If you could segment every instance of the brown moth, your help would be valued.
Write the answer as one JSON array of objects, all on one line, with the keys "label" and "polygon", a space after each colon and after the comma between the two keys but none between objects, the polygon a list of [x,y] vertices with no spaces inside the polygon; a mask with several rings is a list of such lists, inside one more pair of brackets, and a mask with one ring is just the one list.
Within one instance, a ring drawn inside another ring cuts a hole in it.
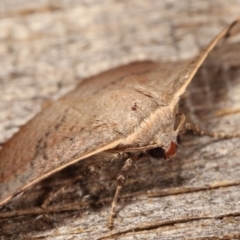
[{"label": "brown moth", "polygon": [[[109,152],[114,157],[122,157],[127,160],[117,180],[117,189],[113,200],[109,222],[109,227],[113,227],[113,218],[119,192],[125,181],[130,167],[144,154],[148,154],[156,158],[168,158],[175,155],[180,131],[186,128],[191,128],[190,124],[185,127],[185,118],[183,114],[178,113],[178,103],[179,99],[208,54],[219,41],[232,35],[232,30],[240,20],[240,18],[226,28],[204,49],[192,60],[176,63],[165,63],[143,62],[133,63],[101,74],[84,81],[73,91],[50,105],[24,126],[5,144],[0,152],[0,205],[7,203],[10,199],[19,193],[24,191],[39,181],[64,168],[79,161],[87,161],[92,156],[98,155],[100,160],[103,153]],[[218,135],[223,138],[229,135]],[[195,128],[195,132],[203,133]],[[212,135],[210,132],[205,134]]]}]

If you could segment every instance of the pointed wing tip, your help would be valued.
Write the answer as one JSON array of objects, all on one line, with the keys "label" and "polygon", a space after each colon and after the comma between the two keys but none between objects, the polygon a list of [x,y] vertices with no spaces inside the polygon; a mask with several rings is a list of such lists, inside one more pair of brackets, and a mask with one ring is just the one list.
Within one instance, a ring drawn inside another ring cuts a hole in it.
[{"label": "pointed wing tip", "polygon": [[240,17],[238,18],[231,23],[227,28],[228,28],[227,33],[226,31],[225,36],[224,38],[226,39],[237,34],[239,34],[240,30]]}]

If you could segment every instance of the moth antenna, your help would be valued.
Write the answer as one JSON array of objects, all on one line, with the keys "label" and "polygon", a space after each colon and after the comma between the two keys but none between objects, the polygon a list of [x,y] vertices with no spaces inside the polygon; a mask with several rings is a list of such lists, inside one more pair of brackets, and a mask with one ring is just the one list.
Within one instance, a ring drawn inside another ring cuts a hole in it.
[{"label": "moth antenna", "polygon": [[202,129],[198,126],[192,123],[186,123],[185,126],[185,130],[193,132],[193,134],[201,136],[207,136],[212,137],[218,139],[228,139],[240,137],[240,132],[233,133],[215,132],[210,131],[206,131]]},{"label": "moth antenna", "polygon": [[179,124],[176,130],[174,131],[177,133],[179,133],[184,127],[185,120],[186,118],[184,114],[182,113],[177,113],[176,116],[179,116],[181,119]]}]

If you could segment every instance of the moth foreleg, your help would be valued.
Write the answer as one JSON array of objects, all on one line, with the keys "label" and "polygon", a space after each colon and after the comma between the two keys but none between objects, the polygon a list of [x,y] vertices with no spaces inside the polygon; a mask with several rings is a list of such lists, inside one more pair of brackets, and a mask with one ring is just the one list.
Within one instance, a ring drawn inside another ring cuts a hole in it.
[{"label": "moth foreleg", "polygon": [[47,207],[52,200],[58,196],[61,192],[64,192],[64,190],[78,180],[80,180],[83,176],[81,175],[76,176],[75,178],[71,179],[63,186],[54,192],[49,194],[49,195],[44,201],[41,206],[43,208],[47,208]]},{"label": "moth foreleg", "polygon": [[[86,167],[86,169],[78,175],[71,179],[61,187],[59,188],[55,191],[50,193],[45,199],[41,206],[43,208],[47,208],[48,205],[62,192],[64,192],[64,190],[82,178],[90,175],[91,176],[92,176],[101,170],[102,166],[103,167],[112,161],[122,158],[126,157],[126,153],[109,153],[107,152],[103,155],[97,156],[96,154],[95,159],[90,159],[91,162],[93,160],[95,164],[91,165]],[[97,164],[96,162],[97,159]]]},{"label": "moth foreleg", "polygon": [[196,135],[203,136],[207,136],[212,137],[218,139],[228,139],[233,138],[240,137],[240,132],[231,133],[217,132],[210,131],[206,131],[202,129],[198,126],[192,123],[186,123],[185,126],[185,130],[188,131],[189,131]]},{"label": "moth foreleg", "polygon": [[127,159],[122,169],[120,174],[118,175],[117,180],[117,186],[115,194],[112,202],[111,209],[109,216],[108,225],[109,228],[113,228],[113,219],[115,215],[115,211],[117,203],[117,202],[119,195],[121,189],[125,183],[130,169],[135,162],[135,159],[131,157]]}]

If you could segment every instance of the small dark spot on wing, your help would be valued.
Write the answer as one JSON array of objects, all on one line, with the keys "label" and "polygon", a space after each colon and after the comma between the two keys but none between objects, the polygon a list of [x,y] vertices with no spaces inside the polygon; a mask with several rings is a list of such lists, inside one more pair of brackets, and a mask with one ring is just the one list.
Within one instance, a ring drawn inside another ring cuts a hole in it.
[{"label": "small dark spot on wing", "polygon": [[138,107],[136,102],[135,102],[133,107],[130,108],[134,111],[138,111],[137,110]]}]

